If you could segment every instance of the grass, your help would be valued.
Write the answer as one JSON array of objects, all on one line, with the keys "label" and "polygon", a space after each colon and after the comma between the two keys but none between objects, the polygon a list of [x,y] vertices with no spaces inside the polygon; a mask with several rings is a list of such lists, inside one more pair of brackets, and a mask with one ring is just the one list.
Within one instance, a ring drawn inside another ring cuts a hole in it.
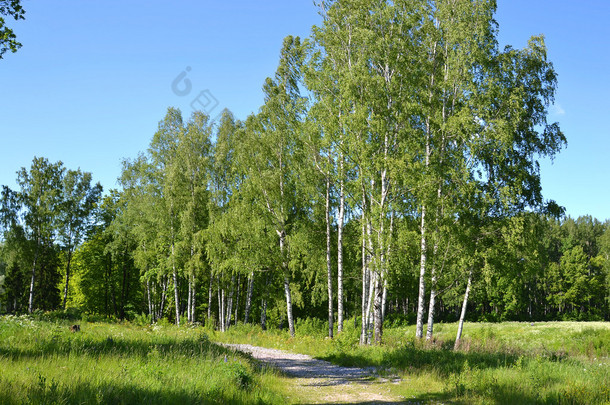
[{"label": "grass", "polygon": [[29,317],[0,316],[0,404],[203,404],[254,404],[319,403],[337,389],[357,391],[359,386],[307,388],[292,379],[264,369],[250,359],[218,346],[211,341],[246,343],[304,353],[342,365],[378,367],[382,376],[400,376],[400,383],[382,380],[370,381],[365,389],[405,398],[410,403],[501,404],[610,404],[610,325],[606,323],[553,322],[539,323],[466,324],[464,340],[459,351],[452,350],[457,324],[437,324],[433,343],[414,340],[415,327],[390,327],[384,331],[384,343],[379,346],[360,346],[353,320],[345,323],[345,331],[332,339],[326,338],[323,323],[307,320],[297,323],[297,337],[291,339],[285,330],[262,331],[259,326],[239,325],[222,334],[199,327],[175,327],[170,325],[138,326],[130,324],[81,322],[81,332],[71,333],[67,320],[34,321]]},{"label": "grass", "polygon": [[320,336],[324,329],[292,338],[284,331],[273,330],[263,332],[259,327],[239,325],[222,334],[214,333],[213,340],[247,343],[305,353],[343,366],[375,366],[384,374],[401,376],[401,383],[388,385],[392,392],[414,403],[497,404],[610,404],[610,323],[551,322],[534,324],[510,322],[498,324],[481,323],[465,325],[465,334],[460,350],[452,350],[457,324],[438,324],[435,329],[435,341],[421,342],[414,339],[415,331],[413,326],[387,328],[384,333],[384,344],[380,346],[358,346],[358,332],[351,321],[346,323],[346,330],[332,340]]},{"label": "grass", "polygon": [[200,328],[178,328],[170,326],[141,327],[127,324],[81,323],[81,332],[71,333],[67,322],[32,321],[29,317],[0,317],[0,400],[1,404],[156,404],[265,404],[284,403],[284,398],[271,389],[279,377],[258,367],[249,358],[238,356],[210,342]]}]

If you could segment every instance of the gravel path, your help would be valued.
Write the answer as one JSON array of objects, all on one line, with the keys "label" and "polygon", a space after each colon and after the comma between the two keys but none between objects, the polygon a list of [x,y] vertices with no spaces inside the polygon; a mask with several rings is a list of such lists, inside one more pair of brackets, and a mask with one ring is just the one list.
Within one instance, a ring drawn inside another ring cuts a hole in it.
[{"label": "gravel path", "polygon": [[254,346],[246,344],[223,344],[223,346],[251,354],[253,358],[277,368],[286,374],[293,377],[300,378],[305,378],[324,379],[326,385],[337,385],[348,384],[353,382],[366,380],[375,375],[375,368],[361,368],[343,367],[331,364],[330,362],[314,359],[310,356],[301,354],[297,354],[275,349],[271,349]]},{"label": "gravel path", "polygon": [[382,404],[386,405],[407,403],[403,397],[393,394],[388,385],[400,383],[398,378],[389,380],[378,376],[374,368],[356,368],[336,366],[326,361],[314,359],[309,355],[297,354],[275,349],[270,349],[244,344],[221,344],[225,347],[251,354],[253,358],[280,370],[287,376],[285,391],[288,395],[288,403],[295,404]]}]

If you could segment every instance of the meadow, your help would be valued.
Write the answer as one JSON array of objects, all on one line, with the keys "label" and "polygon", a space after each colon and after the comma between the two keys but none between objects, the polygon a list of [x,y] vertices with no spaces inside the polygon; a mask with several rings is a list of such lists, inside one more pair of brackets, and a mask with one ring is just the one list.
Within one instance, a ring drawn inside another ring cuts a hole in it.
[{"label": "meadow", "polygon": [[246,343],[308,354],[344,366],[376,367],[382,375],[400,377],[401,383],[386,385],[392,392],[401,396],[411,403],[493,404],[610,404],[610,324],[602,322],[547,322],[530,324],[525,322],[484,323],[465,323],[464,337],[458,350],[452,350],[458,324],[435,324],[435,337],[432,342],[415,340],[415,326],[392,326],[384,330],[384,343],[380,346],[362,346],[358,345],[359,329],[355,328],[353,320],[345,323],[344,331],[331,340],[324,337],[327,327],[320,321],[306,318],[296,325],[302,336],[291,339],[287,332],[276,330],[262,331],[258,326],[240,325],[224,333],[213,333],[212,339],[225,342]]},{"label": "meadow", "polygon": [[223,333],[199,326],[176,327],[165,323],[156,325],[79,321],[82,331],[71,333],[69,320],[35,320],[31,317],[0,316],[0,404],[135,404],[205,404],[209,403],[260,404],[309,403],[317,402],[303,394],[295,397],[291,379],[258,364],[250,358],[222,348],[213,342],[247,343],[308,354],[340,365],[377,367],[382,376],[400,377],[400,381],[380,380],[384,388],[412,403],[497,404],[610,404],[610,325],[606,323],[551,322],[547,323],[467,323],[461,348],[452,350],[457,324],[437,324],[434,342],[415,341],[413,326],[390,326],[385,331],[382,346],[360,346],[353,320],[346,323],[344,332],[331,339],[325,338],[324,322],[312,319],[298,320],[296,337],[292,339],[286,331],[274,329],[264,331],[258,326],[239,324]]},{"label": "meadow", "polygon": [[201,328],[179,328],[169,325],[138,326],[130,324],[80,322],[81,331],[72,333],[68,321],[35,321],[28,317],[0,317],[0,404],[254,404],[283,404],[283,398],[266,387],[274,385],[275,374],[259,368],[245,356],[239,356],[210,342]]}]

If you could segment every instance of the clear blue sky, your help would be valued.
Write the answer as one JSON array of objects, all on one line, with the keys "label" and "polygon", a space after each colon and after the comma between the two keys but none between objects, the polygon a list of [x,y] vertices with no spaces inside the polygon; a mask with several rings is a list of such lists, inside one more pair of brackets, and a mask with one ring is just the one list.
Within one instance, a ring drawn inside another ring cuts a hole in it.
[{"label": "clear blue sky", "polygon": [[[62,160],[66,167],[90,171],[106,190],[115,187],[123,158],[131,158],[145,150],[168,106],[180,107],[186,117],[192,110],[190,104],[197,99],[213,116],[226,106],[240,119],[259,108],[263,99],[261,88],[264,78],[274,74],[283,37],[287,35],[307,36],[312,25],[319,23],[317,11],[311,0],[230,1],[70,0],[44,1],[22,0],[27,20],[18,22],[9,20],[23,46],[16,54],[6,54],[0,65],[0,184],[15,186],[15,173],[21,166],[29,167],[33,156],[44,156],[53,161]],[[568,145],[553,162],[541,161],[544,198],[556,200],[573,217],[589,214],[601,220],[610,218],[610,131],[606,121],[610,116],[610,105],[607,100],[610,89],[610,27],[610,3],[606,0],[586,0],[579,2],[568,0],[498,0],[497,19],[500,25],[500,43],[523,48],[531,35],[545,33],[549,56],[559,75],[559,88],[550,119],[559,122],[568,139]],[[188,94],[181,96],[172,90],[172,82],[184,71],[193,86]]]}]

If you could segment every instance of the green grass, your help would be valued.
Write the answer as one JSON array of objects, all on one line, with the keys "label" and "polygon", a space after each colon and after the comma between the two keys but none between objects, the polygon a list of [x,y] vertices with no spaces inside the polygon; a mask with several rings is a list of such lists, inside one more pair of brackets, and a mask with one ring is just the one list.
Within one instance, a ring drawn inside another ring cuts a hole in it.
[{"label": "green grass", "polygon": [[493,404],[610,404],[610,324],[567,322],[536,323],[466,324],[463,344],[458,351],[451,350],[457,324],[437,324],[433,343],[414,340],[414,326],[386,328],[382,346],[360,346],[353,320],[345,324],[345,331],[331,340],[326,337],[323,323],[307,320],[297,323],[297,338],[290,338],[286,331],[275,330],[263,331],[257,326],[239,325],[224,333],[209,331],[200,327],[138,326],[130,324],[81,322],[81,332],[71,333],[67,320],[34,320],[28,317],[0,317],[0,404],[196,404],[215,403],[251,404],[316,403],[316,393],[297,388],[293,380],[262,368],[250,359],[218,346],[208,340],[252,344],[308,354],[342,365],[378,367],[382,375],[399,375],[401,383],[374,381],[369,387],[403,397],[412,403]]},{"label": "green grass", "polygon": [[0,404],[182,404],[250,404],[285,403],[284,398],[271,389],[279,377],[258,367],[245,356],[239,356],[210,342],[201,328],[178,328],[170,326],[141,327],[127,324],[81,323],[81,332],[71,333],[67,322],[33,321],[29,318],[8,316],[0,318]]},{"label": "green grass", "polygon": [[358,346],[358,332],[351,321],[346,323],[346,331],[332,340],[321,337],[323,329],[306,335],[302,333],[291,339],[285,331],[272,330],[263,332],[259,327],[239,325],[222,334],[214,333],[213,340],[247,343],[305,353],[344,366],[375,366],[384,374],[400,375],[402,382],[391,387],[392,391],[415,403],[512,404],[599,404],[610,403],[610,323],[551,322],[534,324],[510,322],[498,324],[482,323],[466,323],[464,337],[460,350],[452,350],[457,324],[437,324],[433,343],[414,340],[415,326],[387,328],[384,333],[384,343],[380,346]]}]

